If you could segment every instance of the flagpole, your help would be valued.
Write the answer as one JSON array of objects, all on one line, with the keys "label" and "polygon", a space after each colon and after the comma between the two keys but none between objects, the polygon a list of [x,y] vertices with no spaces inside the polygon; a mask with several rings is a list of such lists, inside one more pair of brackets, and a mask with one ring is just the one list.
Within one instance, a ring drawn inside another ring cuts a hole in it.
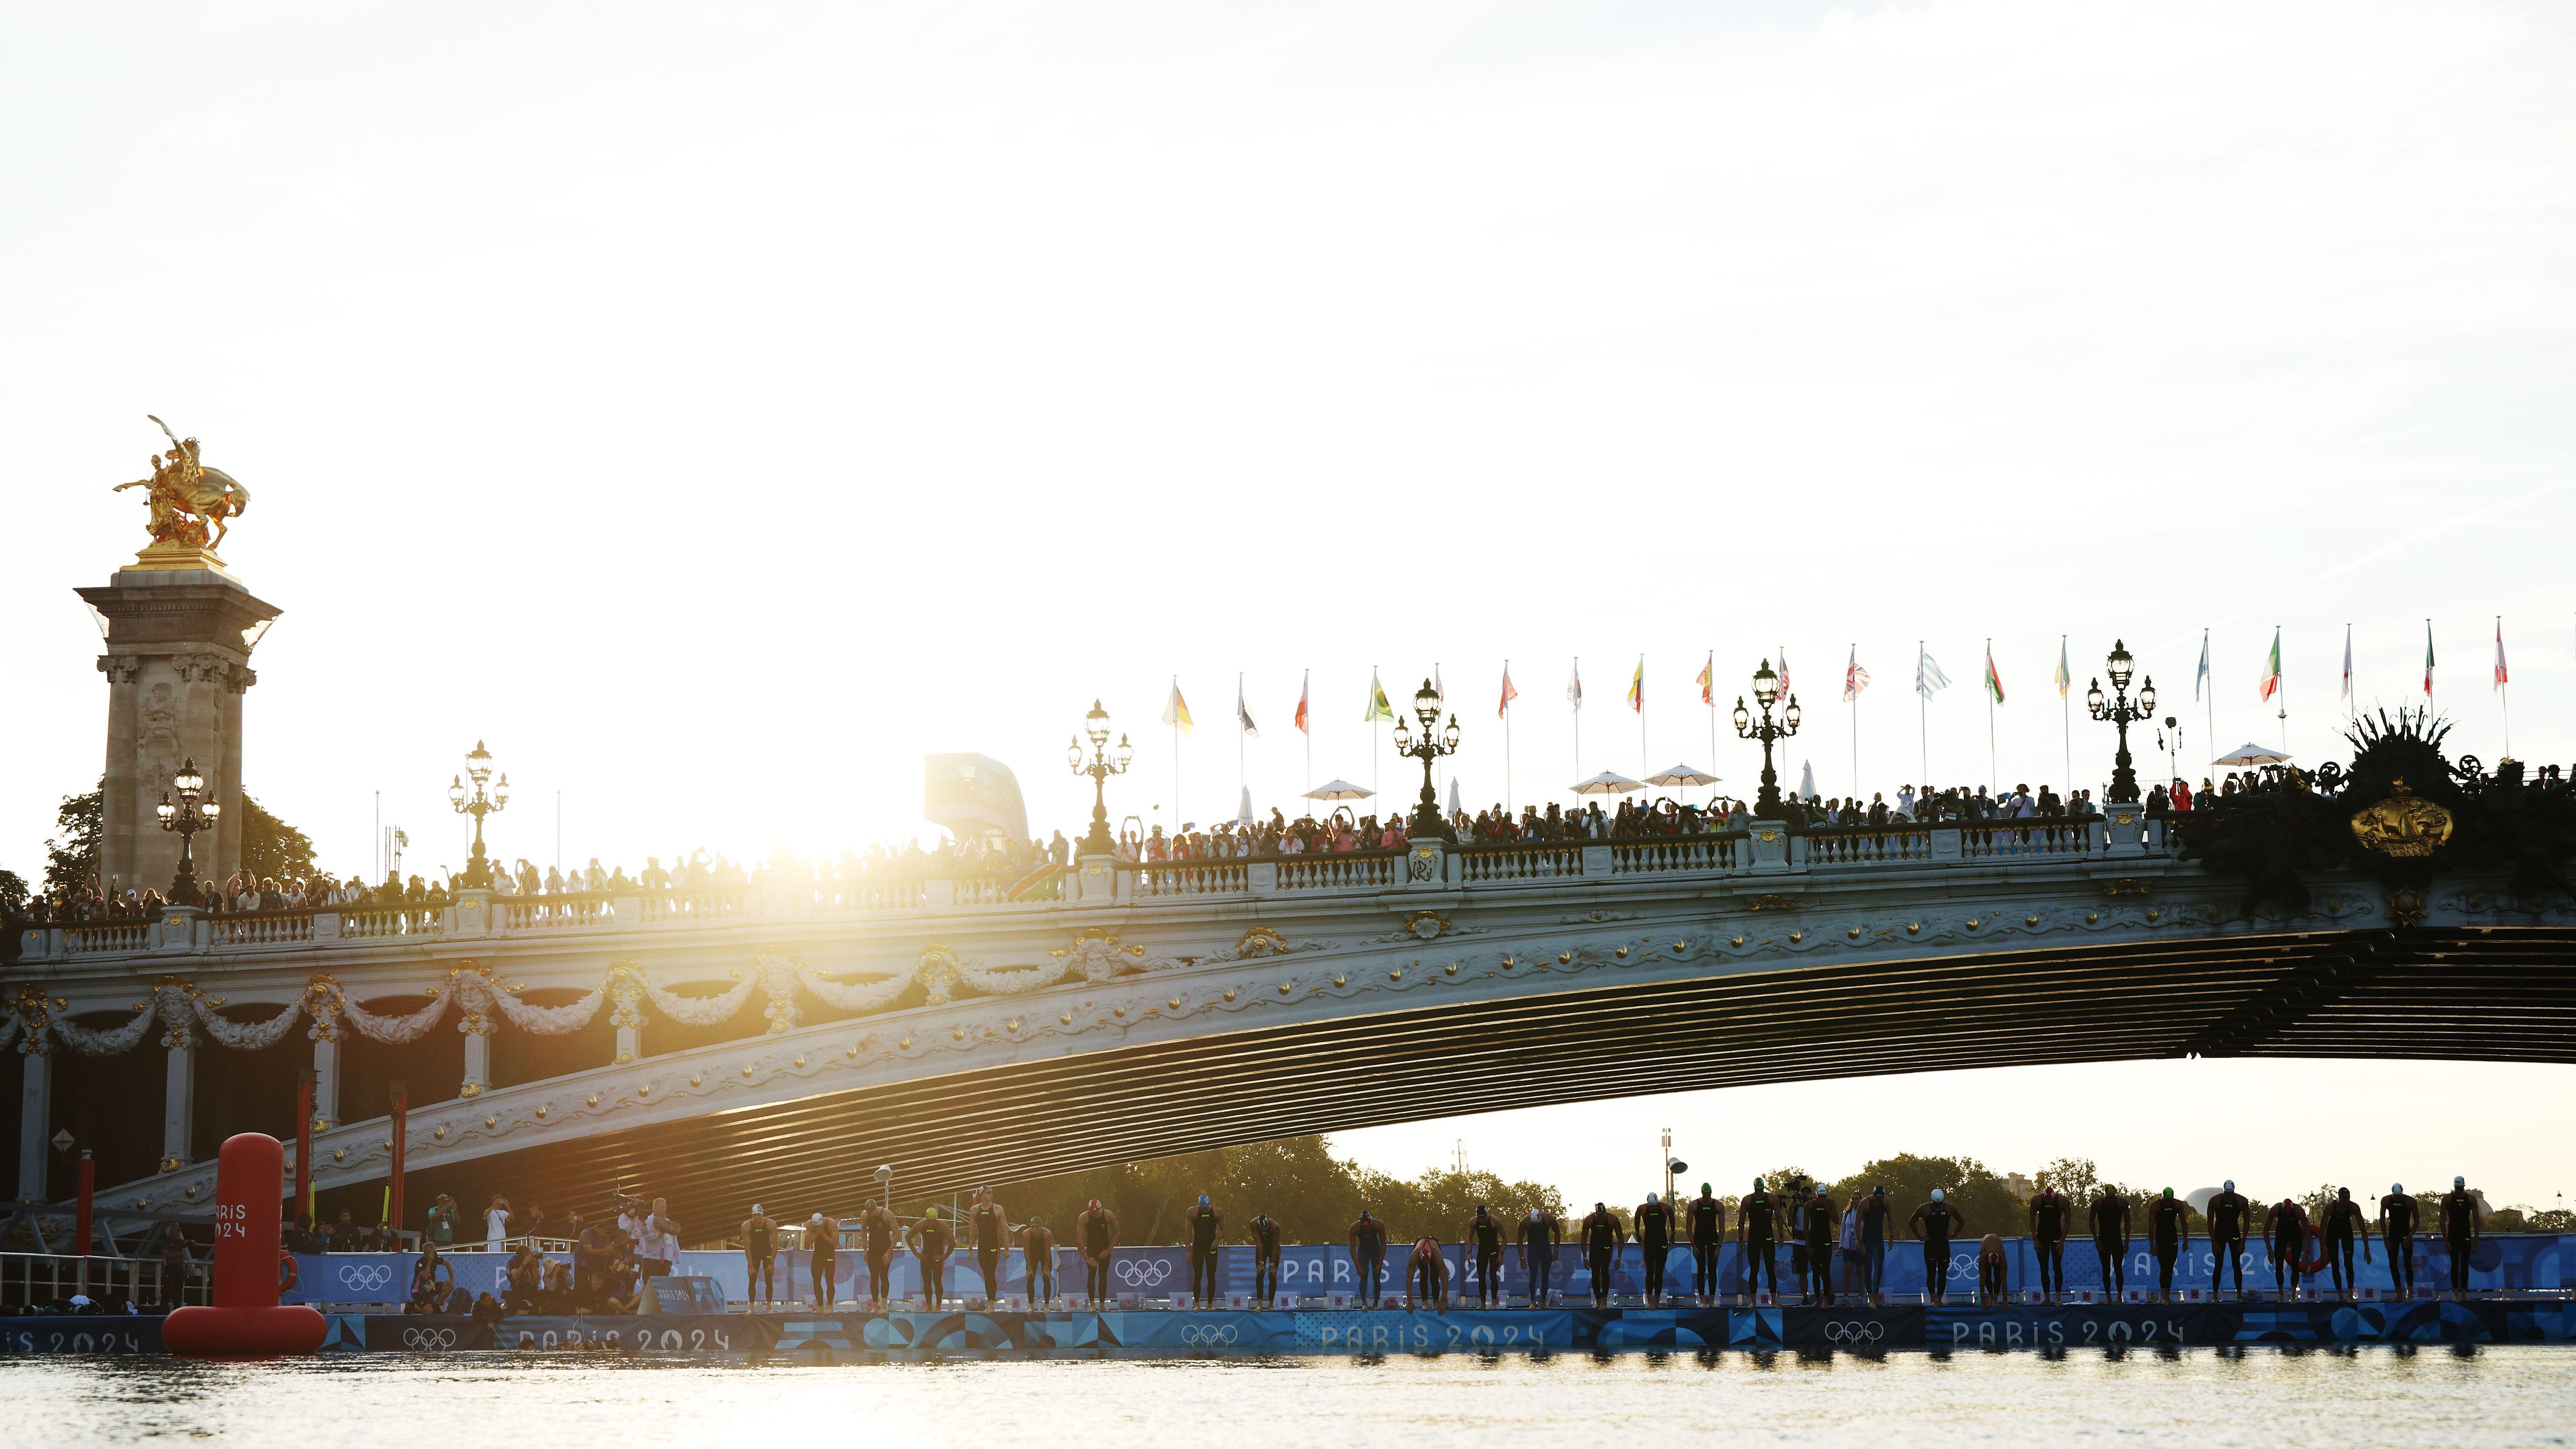
[{"label": "flagpole", "polygon": [[1651,763],[1647,756],[1648,747],[1645,722],[1643,712],[1642,655],[1640,655],[1636,674],[1637,706],[1636,711],[1640,729],[1641,767],[1641,779],[1651,771]]},{"label": "flagpole", "polygon": [[2496,617],[2496,664],[2497,674],[2495,686],[2503,716],[2503,732],[2504,758],[2511,758],[2510,739],[2510,721],[2508,688],[2501,641],[2501,615]]},{"label": "flagpole", "polygon": [[1849,646],[1851,652],[1847,657],[1846,690],[1851,708],[1851,728],[1854,801],[1860,786],[1860,776],[1858,767],[1857,706],[1858,693],[1852,687],[1851,669],[1856,662],[1856,641],[1852,641]]},{"label": "flagpole", "polygon": [[1243,673],[1238,671],[1238,778],[1239,792],[1248,792],[1248,777],[1246,771],[1246,751],[1243,721],[1246,713],[1243,689]]},{"label": "flagpole", "polygon": [[[1501,708],[1505,733],[1506,761],[1506,809],[1508,814],[1514,807],[1514,790],[1512,760],[1511,720],[1509,710],[1508,691]],[[1504,675],[1507,685],[1509,678],[1509,658],[1504,661]]]},{"label": "flagpole", "polygon": [[1917,677],[1919,740],[1922,779],[1919,783],[1922,790],[1928,793],[1930,789],[1928,765],[1928,694],[1924,687],[1923,661],[1925,657],[1925,641],[1918,638],[1918,673]]},{"label": "flagpole", "polygon": [[[1578,782],[1583,779],[1580,772],[1580,700],[1571,701],[1573,715],[1574,779]],[[1574,656],[1574,678],[1579,684],[1579,656]]]},{"label": "flagpole", "polygon": [[[2214,705],[2215,687],[2213,678],[2206,693],[2205,704],[2205,744],[2215,742],[2214,723]],[[2205,625],[2203,658],[2204,664],[2208,656],[2209,630]],[[2196,692],[2199,692],[2199,682],[2196,678]],[[2204,785],[2210,777],[2204,776]]]},{"label": "flagpole", "polygon": [[2074,789],[2071,761],[2071,703],[2070,699],[2071,675],[2066,669],[2068,636],[2061,634],[2061,665],[2058,683],[2061,695],[2062,737],[2064,756],[2064,772],[2071,796]]},{"label": "flagpole", "polygon": [[1377,718],[1376,695],[1383,690],[1379,677],[1379,665],[1372,663],[1372,693],[1370,701],[1370,710],[1372,726],[1372,799],[1377,797],[1381,784],[1379,772],[1383,721]]},{"label": "flagpole", "polygon": [[[1707,680],[1703,688],[1704,702],[1708,708],[1711,747],[1708,757],[1714,765],[1717,761],[1717,712],[1715,702],[1715,682],[1712,647],[1707,652],[1704,670]],[[1713,782],[1710,788],[1712,805],[1717,796]]]},{"label": "flagpole", "polygon": [[[2276,688],[2277,714],[2282,749],[2286,754],[2286,681],[2284,677]],[[2276,621],[2276,658],[2281,627]]]},{"label": "flagpole", "polygon": [[[1174,750],[1175,812],[1171,818],[1176,838],[1179,829],[1181,764],[1179,743],[1180,735],[1177,710],[1172,710],[1174,716],[1171,727]],[[1171,686],[1175,700],[1178,700],[1176,673],[1172,678]]]},{"label": "flagpole", "polygon": [[1985,691],[1989,697],[1990,753],[1990,787],[1999,797],[2000,791],[1997,757],[1995,715],[1996,673],[1991,657],[1991,637],[1986,638],[1985,659],[1988,669],[1988,677],[1985,683]]}]

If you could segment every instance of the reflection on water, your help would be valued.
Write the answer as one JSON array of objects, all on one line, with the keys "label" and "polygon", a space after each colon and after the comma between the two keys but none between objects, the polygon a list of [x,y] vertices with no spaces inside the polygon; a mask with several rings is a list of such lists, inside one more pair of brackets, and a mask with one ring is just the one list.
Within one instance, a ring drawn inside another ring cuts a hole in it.
[{"label": "reflection on water", "polygon": [[1094,1449],[1109,1441],[1254,1449],[1275,1446],[1635,1445],[1680,1436],[1858,1448],[1899,1435],[1904,1445],[2190,1445],[2193,1449],[2471,1445],[2474,1449],[2576,1443],[2576,1352],[2561,1346],[2195,1350],[2111,1357],[2093,1350],[2043,1354],[1652,1354],[1229,1361],[1079,1361],[842,1366],[467,1354],[439,1357],[343,1356],[270,1366],[188,1365],[165,1360],[15,1360],[0,1365],[0,1436],[10,1445],[121,1443],[200,1436],[239,1446],[457,1446],[722,1445],[886,1444],[937,1449]]}]

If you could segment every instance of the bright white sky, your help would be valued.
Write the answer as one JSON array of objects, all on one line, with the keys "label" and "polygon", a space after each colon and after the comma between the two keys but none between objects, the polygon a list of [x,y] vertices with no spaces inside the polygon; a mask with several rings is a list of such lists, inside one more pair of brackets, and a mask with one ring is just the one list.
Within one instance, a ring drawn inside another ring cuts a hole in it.
[{"label": "bright white sky", "polygon": [[[1243,766],[1264,810],[1309,780],[1291,708],[1313,671],[1313,777],[1404,780],[1358,720],[1373,665],[1399,697],[1437,662],[1459,705],[1469,797],[1506,793],[1495,684],[1513,661],[1513,798],[1713,754],[1692,678],[1713,649],[1728,704],[1760,657],[1786,646],[1810,721],[1789,756],[1835,793],[1852,781],[1854,716],[1836,698],[1848,649],[1875,677],[1856,718],[1866,788],[1987,778],[1986,639],[2009,694],[1991,724],[2000,780],[2065,783],[2068,740],[2049,676],[2067,636],[2079,695],[2115,635],[2137,649],[2194,757],[2253,737],[2315,760],[2334,750],[2346,624],[2362,703],[2417,700],[2428,616],[2460,748],[2503,753],[2491,634],[2503,615],[2519,756],[2576,755],[2576,597],[2565,566],[2576,353],[2576,16],[2554,5],[1933,3],[1877,5],[398,5],[274,2],[12,10],[0,57],[0,457],[13,659],[1,705],[0,862],[33,876],[57,798],[95,781],[103,710],[90,622],[74,597],[142,543],[138,478],[165,416],[257,495],[225,556],[285,616],[258,650],[246,783],[347,870],[367,867],[378,794],[421,869],[462,861],[466,835],[439,792],[479,736],[519,791],[494,833],[503,856],[564,857],[831,849],[916,832],[921,753],[981,749],[1017,766],[1041,830],[1079,826],[1089,792],[1056,762],[1095,694],[1139,745],[1117,814],[1207,820],[1235,803],[1234,676],[1263,727]],[[2199,1180],[2265,1153],[2315,1152],[2290,1178],[2471,1171],[2504,1197],[2546,1201],[2576,1165],[2565,1133],[2463,1136],[2450,1116],[2390,1122],[2335,1074],[2218,1064],[2048,1073],[2049,1091],[1958,1086],[1935,1124],[1920,1084],[1801,1088],[1796,1155],[1827,1170],[1884,1150],[1964,1150],[2024,1169],[2063,1147],[2127,1176]],[[1482,1122],[1469,1155],[1590,1196],[1601,1121],[1746,1120],[1769,1095]],[[2565,1099],[2569,1072],[2439,1071],[2446,1113],[2493,1118]],[[1347,1141],[1412,1168],[1458,1135],[1438,1126]],[[1176,674],[1200,723],[1179,760],[1154,718]],[[1955,682],[1920,721],[1910,686],[1919,637]],[[2275,624],[2284,636],[2287,724],[2256,693]],[[2078,722],[2076,777],[2107,774],[2109,731]],[[1590,693],[1579,761],[1562,692],[1575,655]],[[2213,637],[2215,730],[2191,689],[2202,629]],[[1759,758],[1729,738],[1713,767],[1748,793]],[[2105,1124],[2088,1106],[2106,1092],[2154,1112]],[[1646,740],[1620,698],[1643,654]]]}]

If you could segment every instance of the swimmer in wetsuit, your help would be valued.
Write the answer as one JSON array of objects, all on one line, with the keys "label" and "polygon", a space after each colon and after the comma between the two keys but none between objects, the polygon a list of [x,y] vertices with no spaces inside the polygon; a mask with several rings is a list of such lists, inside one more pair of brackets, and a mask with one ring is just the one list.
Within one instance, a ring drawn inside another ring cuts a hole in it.
[{"label": "swimmer in wetsuit", "polygon": [[2000,1235],[1989,1233],[1982,1236],[1978,1258],[1978,1303],[1982,1306],[1992,1307],[2004,1305],[2009,1298],[2008,1263]]},{"label": "swimmer in wetsuit", "polygon": [[2188,1205],[2176,1198],[2172,1189],[2168,1186],[2151,1202],[2148,1225],[2151,1249],[2158,1263],[2160,1301],[2172,1302],[2175,1266],[2181,1252],[2188,1248]]},{"label": "swimmer in wetsuit", "polygon": [[2064,1261],[2065,1243],[2072,1210],[2064,1195],[2052,1185],[2041,1187],[2028,1204],[2028,1223],[2042,1294],[2050,1302],[2058,1301],[2064,1290]]},{"label": "swimmer in wetsuit", "polygon": [[1480,1305],[1490,1310],[1501,1306],[1501,1268],[1503,1231],[1500,1223],[1491,1216],[1488,1205],[1479,1202],[1468,1226],[1466,1243],[1471,1259]]},{"label": "swimmer in wetsuit", "polygon": [[2414,1198],[2405,1192],[2401,1183],[2392,1183],[2390,1192],[2380,1200],[2379,1221],[2383,1244],[2389,1260],[2392,1285],[2410,1297],[2415,1285],[2411,1240],[2416,1229],[2418,1206]]},{"label": "swimmer in wetsuit", "polygon": [[828,1312],[837,1300],[836,1288],[838,1236],[838,1226],[819,1211],[810,1216],[806,1231],[809,1248],[809,1276],[813,1290],[815,1307],[818,1312]]},{"label": "swimmer in wetsuit", "polygon": [[1113,1296],[1111,1286],[1111,1263],[1117,1229],[1116,1215],[1093,1197],[1076,1220],[1074,1232],[1077,1249],[1086,1264],[1086,1293],[1091,1307],[1096,1310],[1105,1306]]},{"label": "swimmer in wetsuit", "polygon": [[1830,1306],[1834,1301],[1831,1278],[1840,1228],[1840,1217],[1828,1192],[1819,1184],[1806,1205],[1804,1227],[1806,1252],[1802,1302]]},{"label": "swimmer in wetsuit", "polygon": [[2338,1188],[2336,1197],[2326,1205],[2322,1227],[2326,1260],[2338,1298],[2357,1295],[2358,1276],[2353,1259],[2356,1240],[2360,1243],[2362,1263],[2371,1261],[2361,1206],[2351,1198],[2350,1188]]},{"label": "swimmer in wetsuit", "polygon": [[1748,1298],[1762,1292],[1764,1283],[1776,1300],[1778,1292],[1775,1244],[1776,1205],[1764,1186],[1764,1179],[1753,1179],[1753,1190],[1738,1201],[1738,1231],[1745,1262],[1744,1289]]},{"label": "swimmer in wetsuit", "polygon": [[1184,1217],[1188,1236],[1191,1291],[1195,1304],[1203,1310],[1216,1304],[1219,1252],[1223,1217],[1221,1211],[1213,1207],[1209,1194],[1202,1193]]},{"label": "swimmer in wetsuit", "polygon": [[1717,1296],[1717,1273],[1724,1232],[1724,1206],[1712,1195],[1711,1184],[1702,1182],[1699,1195],[1686,1206],[1685,1218],[1694,1259],[1694,1295],[1702,1306],[1712,1304]]},{"label": "swimmer in wetsuit", "polygon": [[775,1271],[776,1247],[775,1224],[766,1216],[761,1204],[753,1204],[751,1216],[742,1223],[741,1233],[747,1268],[746,1299],[754,1303],[775,1301]]},{"label": "swimmer in wetsuit", "polygon": [[902,1232],[891,1214],[873,1199],[868,1199],[860,1215],[861,1249],[869,1277],[869,1296],[872,1307],[883,1309],[891,1285],[891,1258]]},{"label": "swimmer in wetsuit", "polygon": [[2464,1296],[2468,1289],[2472,1257],[2482,1233],[2482,1221],[2477,1196],[2465,1188],[2465,1177],[2455,1176],[2453,1190],[2440,1199],[2439,1208],[2449,1262],[2451,1285],[2455,1298]]},{"label": "swimmer in wetsuit", "polygon": [[2130,1225],[2130,1208],[2126,1197],[2108,1184],[2101,1185],[2088,1206],[2088,1216],[2104,1292],[2115,1301],[2125,1290],[2125,1266]]},{"label": "swimmer in wetsuit", "polygon": [[1419,1303],[1428,1301],[1435,1312],[1445,1312],[1447,1307],[1446,1289],[1448,1274],[1447,1264],[1436,1238],[1426,1236],[1416,1240],[1408,1257],[1406,1272],[1407,1311],[1412,1311]]},{"label": "swimmer in wetsuit", "polygon": [[2215,1256],[2212,1268],[2211,1292],[2214,1301],[2223,1277],[2232,1271],[2238,1299],[2243,1299],[2242,1269],[2243,1249],[2251,1211],[2250,1201],[2235,1191],[2233,1179],[2225,1181],[2221,1191],[2210,1198],[2204,1212],[2208,1225],[2210,1243]]},{"label": "swimmer in wetsuit", "polygon": [[1946,1203],[1945,1189],[1933,1188],[1928,1201],[1918,1206],[1909,1219],[1909,1226],[1921,1242],[1927,1302],[1937,1306],[1943,1302],[1951,1266],[1950,1240],[1955,1229],[1965,1228],[1964,1217]]},{"label": "swimmer in wetsuit", "polygon": [[1860,1202],[1858,1227],[1864,1272],[1864,1290],[1871,1304],[1883,1303],[1884,1268],[1888,1236],[1891,1224],[1891,1210],[1882,1184],[1872,1186],[1869,1196]]},{"label": "swimmer in wetsuit", "polygon": [[1020,1236],[1024,1281],[1031,1310],[1043,1311],[1057,1295],[1055,1268],[1055,1238],[1041,1217],[1033,1215],[1022,1229]]},{"label": "swimmer in wetsuit", "polygon": [[1006,1213],[989,1188],[978,1188],[974,1202],[968,1209],[968,1235],[986,1291],[985,1300],[988,1308],[999,1303],[1002,1272],[1009,1236]]},{"label": "swimmer in wetsuit", "polygon": [[2293,1199],[2285,1198],[2271,1207],[2267,1215],[2267,1244],[2275,1277],[2276,1293],[2297,1294],[2304,1276],[2307,1219],[2304,1207]]},{"label": "swimmer in wetsuit", "polygon": [[955,1246],[955,1241],[939,1207],[935,1205],[928,1208],[924,1219],[910,1231],[910,1243],[916,1257],[928,1310],[940,1311],[945,1300],[944,1272],[946,1263]]},{"label": "swimmer in wetsuit", "polygon": [[1378,1307],[1382,1292],[1385,1261],[1386,1239],[1384,1227],[1365,1209],[1348,1232],[1349,1252],[1361,1291],[1362,1307],[1373,1308]]},{"label": "swimmer in wetsuit", "polygon": [[1596,1202],[1595,1210],[1582,1220],[1581,1231],[1595,1307],[1606,1307],[1611,1299],[1612,1278],[1616,1255],[1626,1236],[1625,1229],[1602,1202]]},{"label": "swimmer in wetsuit", "polygon": [[1661,1202],[1657,1194],[1650,1192],[1632,1215],[1635,1235],[1641,1250],[1645,1303],[1650,1308],[1660,1307],[1664,1277],[1671,1246],[1672,1212],[1669,1206]]},{"label": "swimmer in wetsuit", "polygon": [[1275,1304],[1280,1293],[1281,1233],[1278,1223],[1266,1214],[1258,1214],[1247,1225],[1247,1234],[1254,1253],[1255,1294],[1255,1308],[1268,1309]]},{"label": "swimmer in wetsuit", "polygon": [[1561,1224],[1554,1213],[1543,1207],[1532,1207],[1524,1217],[1518,1231],[1525,1276],[1529,1285],[1529,1306],[1534,1309],[1546,1307],[1552,1288],[1553,1269],[1562,1237]]}]

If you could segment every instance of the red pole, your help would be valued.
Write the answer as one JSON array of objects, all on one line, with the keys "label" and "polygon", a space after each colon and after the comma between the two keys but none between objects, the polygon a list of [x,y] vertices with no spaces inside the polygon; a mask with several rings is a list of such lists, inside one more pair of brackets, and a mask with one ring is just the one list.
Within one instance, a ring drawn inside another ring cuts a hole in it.
[{"label": "red pole", "polygon": [[308,1069],[299,1074],[296,1114],[296,1150],[294,1203],[289,1215],[290,1223],[294,1214],[311,1213],[311,1171],[313,1102],[316,1080],[314,1073]]},{"label": "red pole", "polygon": [[398,1233],[402,1230],[404,1220],[406,1156],[407,1152],[407,1091],[403,1081],[392,1082],[391,1123],[390,1203],[388,1211],[388,1227]]}]

